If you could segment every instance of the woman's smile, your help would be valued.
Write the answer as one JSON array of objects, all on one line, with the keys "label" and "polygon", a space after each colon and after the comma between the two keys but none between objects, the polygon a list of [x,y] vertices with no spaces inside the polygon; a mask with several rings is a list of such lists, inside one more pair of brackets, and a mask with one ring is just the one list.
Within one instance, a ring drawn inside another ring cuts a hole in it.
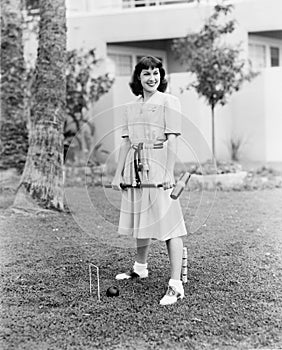
[{"label": "woman's smile", "polygon": [[145,92],[152,93],[156,91],[160,83],[160,73],[158,68],[151,68],[147,69],[143,69],[141,72],[140,77],[140,81],[143,88]]}]

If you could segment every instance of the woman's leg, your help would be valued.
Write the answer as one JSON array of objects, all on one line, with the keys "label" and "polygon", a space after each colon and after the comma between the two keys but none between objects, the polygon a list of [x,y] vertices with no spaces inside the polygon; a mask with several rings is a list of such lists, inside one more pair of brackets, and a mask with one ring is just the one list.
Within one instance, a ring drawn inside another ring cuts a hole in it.
[{"label": "woman's leg", "polygon": [[183,249],[183,241],[181,237],[176,237],[166,241],[168,252],[170,262],[171,270],[171,279],[176,280],[180,280],[181,276],[182,261]]},{"label": "woman's leg", "polygon": [[137,239],[137,253],[136,262],[138,262],[140,264],[146,264],[147,262],[147,261],[149,250],[151,240],[149,239]]},{"label": "woman's leg", "polygon": [[133,271],[118,274],[115,278],[119,280],[124,279],[128,279],[136,277],[144,278],[148,277],[147,260],[149,249],[150,243],[150,239],[137,239],[137,253],[136,260],[133,266]]},{"label": "woman's leg", "polygon": [[184,292],[183,285],[181,279],[182,256],[183,254],[183,242],[181,237],[176,237],[166,241],[169,257],[171,269],[171,277],[169,281],[169,285],[166,294],[160,301],[160,305],[170,305],[176,303],[178,299],[182,299],[184,296]]}]

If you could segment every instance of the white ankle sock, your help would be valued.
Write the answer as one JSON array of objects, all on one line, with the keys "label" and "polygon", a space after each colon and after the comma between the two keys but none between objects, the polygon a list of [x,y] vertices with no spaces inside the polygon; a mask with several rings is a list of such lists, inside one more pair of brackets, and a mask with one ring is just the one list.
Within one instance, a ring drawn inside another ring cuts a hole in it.
[{"label": "white ankle sock", "polygon": [[181,291],[183,289],[183,285],[181,280],[170,279],[169,282],[169,286],[175,287],[178,290],[176,291]]},{"label": "white ankle sock", "polygon": [[141,264],[135,261],[133,268],[134,272],[139,273],[141,273],[145,271],[146,269],[147,271],[147,265],[148,265],[147,263],[143,264]]}]

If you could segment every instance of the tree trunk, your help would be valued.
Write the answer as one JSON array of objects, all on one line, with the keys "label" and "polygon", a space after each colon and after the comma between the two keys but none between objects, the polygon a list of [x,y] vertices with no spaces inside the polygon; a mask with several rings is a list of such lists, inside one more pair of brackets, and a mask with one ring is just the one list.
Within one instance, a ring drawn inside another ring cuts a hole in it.
[{"label": "tree trunk", "polygon": [[15,168],[19,171],[23,169],[28,148],[28,140],[27,117],[25,109],[26,74],[23,50],[22,23],[21,0],[2,0],[1,5],[1,97],[1,153],[0,168],[4,169]]},{"label": "tree trunk", "polygon": [[66,61],[66,31],[65,0],[43,0],[40,4],[39,42],[33,92],[35,90],[33,112],[31,118],[31,125],[30,142],[26,164],[24,170],[14,204],[14,207],[29,207],[30,209],[39,208],[64,210],[63,197],[63,125],[65,117],[66,85],[65,77]]},{"label": "tree trunk", "polygon": [[214,121],[215,117],[214,112],[215,107],[213,104],[211,107],[212,123],[212,151],[214,159],[216,159],[215,142],[215,119]]}]

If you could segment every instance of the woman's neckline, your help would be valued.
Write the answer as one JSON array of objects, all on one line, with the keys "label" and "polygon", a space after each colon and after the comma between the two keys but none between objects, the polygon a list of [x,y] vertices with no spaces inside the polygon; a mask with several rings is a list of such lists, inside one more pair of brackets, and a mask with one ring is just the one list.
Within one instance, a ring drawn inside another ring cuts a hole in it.
[{"label": "woman's neckline", "polygon": [[148,99],[147,98],[145,102],[144,100],[144,98],[141,94],[140,98],[140,102],[143,104],[145,104],[149,102],[153,97],[159,93],[158,89],[157,91],[156,91],[151,95],[150,96]]}]

